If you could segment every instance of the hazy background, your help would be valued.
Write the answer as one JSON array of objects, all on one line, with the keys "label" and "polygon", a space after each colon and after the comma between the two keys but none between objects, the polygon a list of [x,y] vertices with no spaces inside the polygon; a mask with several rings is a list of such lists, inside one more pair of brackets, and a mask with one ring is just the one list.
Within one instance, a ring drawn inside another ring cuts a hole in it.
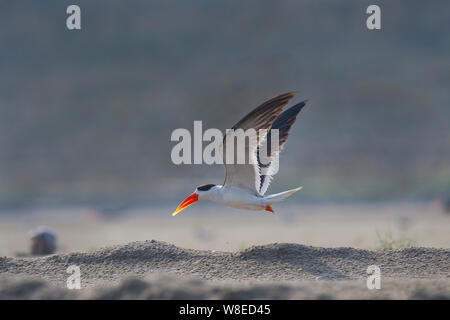
[{"label": "hazy background", "polygon": [[[81,1],[1,1],[0,9],[0,208],[66,205],[124,206],[142,204],[170,204],[174,206],[197,185],[204,183],[222,183],[225,171],[221,166],[176,166],[171,163],[170,152],[175,143],[170,141],[171,132],[177,128],[192,129],[194,120],[203,120],[204,128],[228,129],[250,110],[271,97],[292,90],[300,90],[294,102],[309,99],[307,107],[301,112],[281,158],[280,170],[268,192],[276,192],[301,185],[305,187],[292,201],[426,200],[450,193],[450,1],[375,1],[382,9],[382,31],[371,31],[366,28],[366,9],[373,1],[231,1]],[[66,27],[66,7],[74,2],[81,7],[82,31],[69,31]]]}]

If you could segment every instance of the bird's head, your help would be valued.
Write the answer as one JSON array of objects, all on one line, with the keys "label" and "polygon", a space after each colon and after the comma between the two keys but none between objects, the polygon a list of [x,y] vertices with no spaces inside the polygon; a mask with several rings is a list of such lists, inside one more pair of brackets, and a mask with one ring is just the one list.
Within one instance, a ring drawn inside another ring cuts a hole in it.
[{"label": "bird's head", "polygon": [[172,216],[174,216],[187,207],[191,205],[201,199],[209,199],[212,194],[216,191],[216,185],[212,184],[206,184],[198,186],[195,190],[194,193],[189,196],[184,200],[181,203],[177,208],[172,214]]}]

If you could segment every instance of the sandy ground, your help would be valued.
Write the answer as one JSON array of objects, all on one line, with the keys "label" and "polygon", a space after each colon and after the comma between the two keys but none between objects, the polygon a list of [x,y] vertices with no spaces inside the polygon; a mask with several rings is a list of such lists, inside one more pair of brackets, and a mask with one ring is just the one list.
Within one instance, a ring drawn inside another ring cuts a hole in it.
[{"label": "sandy ground", "polygon": [[[220,299],[224,298],[309,299],[382,298],[405,299],[450,298],[450,217],[432,206],[416,204],[386,204],[382,205],[309,205],[279,207],[276,215],[222,209],[217,207],[199,206],[176,217],[170,217],[170,208],[147,208],[129,211],[109,218],[94,209],[46,210],[0,215],[0,270],[0,298],[70,298],[145,298],[162,299],[179,298]],[[60,253],[43,257],[19,257],[18,253],[28,251],[29,242],[26,231],[38,225],[45,225],[57,232],[61,249]],[[81,290],[67,290],[67,268],[71,265],[80,266],[82,286]],[[381,290],[369,290],[366,285],[368,265],[378,265],[381,271]],[[373,250],[389,240],[397,250]]]},{"label": "sandy ground", "polygon": [[[344,248],[319,248],[286,243],[257,246],[235,253],[184,249],[162,242],[152,240],[110,247],[90,252],[53,255],[39,258],[0,258],[0,298],[138,298],[197,299],[225,298],[309,299],[358,298],[393,298],[397,299],[450,298],[450,249],[411,248],[381,252]],[[368,290],[366,283],[368,265],[378,265],[381,271],[381,290]],[[67,289],[68,267],[73,265],[80,267],[82,290],[76,291]]]}]

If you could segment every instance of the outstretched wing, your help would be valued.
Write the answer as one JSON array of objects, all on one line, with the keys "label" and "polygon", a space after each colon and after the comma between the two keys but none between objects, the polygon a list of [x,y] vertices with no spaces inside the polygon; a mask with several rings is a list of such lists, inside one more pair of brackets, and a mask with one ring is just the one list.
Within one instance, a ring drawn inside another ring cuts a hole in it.
[{"label": "outstretched wing", "polygon": [[[279,156],[284,145],[287,140],[289,131],[291,127],[295,122],[298,114],[305,105],[307,101],[303,101],[293,106],[281,114],[272,125],[271,129],[267,134],[266,138],[258,148],[256,153],[258,162],[260,178],[260,182],[258,191],[260,195],[264,195],[268,188],[273,177],[278,172]],[[278,129],[279,141],[279,147],[277,148],[271,146],[272,136],[273,129]]]},{"label": "outstretched wing", "polygon": [[[241,129],[245,130],[253,128],[257,132],[263,129],[269,131],[278,116],[282,113],[282,109],[293,97],[296,92],[292,92],[283,94],[263,103],[248,114],[232,127],[232,131],[228,131],[223,140],[223,159],[226,169],[226,177],[223,185],[232,186],[237,186],[248,189],[258,194],[260,187],[260,176],[256,152],[260,141],[250,139],[249,143],[245,145],[245,154],[252,158],[245,164],[236,164],[233,158],[233,163],[227,163],[226,155],[227,145],[230,148],[229,142],[235,139],[235,133],[233,130]],[[233,143],[234,153],[232,154],[237,155],[237,144]]]}]

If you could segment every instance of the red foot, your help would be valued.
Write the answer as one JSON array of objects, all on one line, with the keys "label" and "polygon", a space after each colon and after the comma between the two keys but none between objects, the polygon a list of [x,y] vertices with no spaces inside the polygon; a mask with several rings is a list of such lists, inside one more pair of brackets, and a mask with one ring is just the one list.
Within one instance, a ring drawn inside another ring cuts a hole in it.
[{"label": "red foot", "polygon": [[265,210],[270,212],[274,213],[274,212],[271,206],[270,205],[266,205]]}]

